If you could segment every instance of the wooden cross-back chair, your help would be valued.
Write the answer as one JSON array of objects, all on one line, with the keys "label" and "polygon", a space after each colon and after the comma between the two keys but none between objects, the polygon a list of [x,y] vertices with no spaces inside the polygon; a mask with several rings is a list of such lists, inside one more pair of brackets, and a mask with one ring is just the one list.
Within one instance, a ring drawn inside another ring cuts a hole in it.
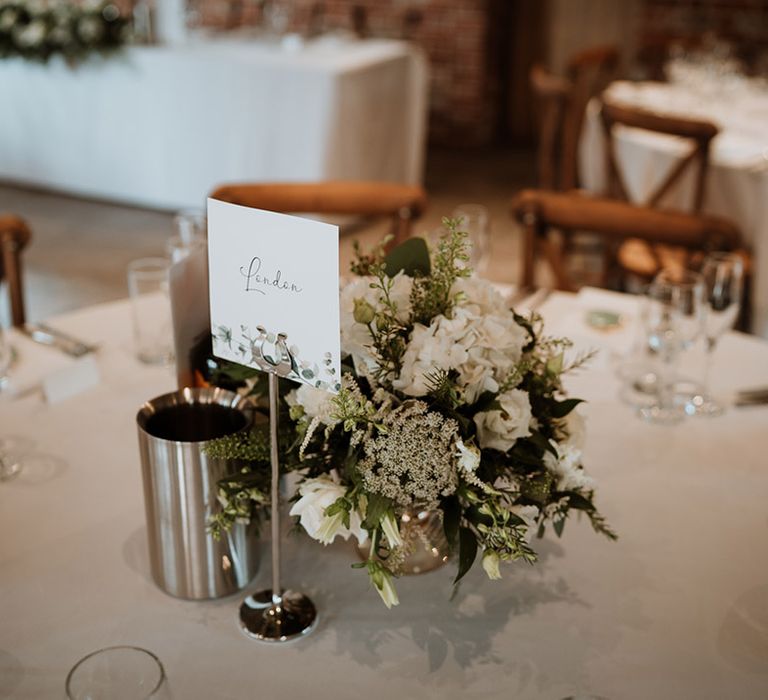
[{"label": "wooden cross-back chair", "polygon": [[[656,187],[649,193],[641,204],[655,209],[679,185],[687,172],[693,171],[693,192],[689,207],[683,210],[695,214],[701,213],[704,201],[711,143],[718,133],[718,128],[710,122],[661,115],[604,101],[601,108],[600,118],[604,128],[607,184],[607,195],[629,202],[629,196],[623,172],[616,155],[616,127],[628,127],[676,137],[688,144],[688,152],[681,156]],[[630,239],[623,242],[614,252],[616,265],[624,274],[628,273],[644,280],[649,280],[664,267],[677,264],[685,264],[691,252],[682,248],[661,244],[653,245],[646,240]]]},{"label": "wooden cross-back chair", "polygon": [[569,190],[578,186],[577,150],[586,108],[590,99],[599,95],[616,74],[619,62],[619,52],[614,46],[601,46],[583,51],[573,56],[566,65],[566,77],[556,76],[539,65],[534,65],[529,73],[530,84],[539,106],[538,152],[537,159],[539,188]]},{"label": "wooden cross-back chair", "polygon": [[31,231],[25,222],[19,217],[8,214],[0,214],[0,281],[5,280],[8,284],[11,315],[11,321],[14,326],[23,326],[25,322],[25,311],[23,289],[23,275],[21,253],[31,240]]},{"label": "wooden cross-back chair", "polygon": [[353,215],[365,217],[389,217],[392,223],[393,244],[408,238],[412,222],[420,217],[427,205],[427,195],[421,186],[382,182],[331,181],[313,183],[273,183],[229,184],[218,187],[211,193],[211,198],[239,205],[284,213],[301,214]]},{"label": "wooden cross-back chair", "polygon": [[733,250],[739,247],[741,239],[737,226],[722,218],[651,209],[612,199],[587,197],[576,192],[566,193],[538,190],[524,190],[516,195],[511,206],[512,214],[524,228],[524,246],[522,284],[527,287],[534,286],[537,259],[542,256],[549,265],[557,288],[568,291],[575,291],[576,286],[571,278],[565,253],[569,247],[550,235],[555,230],[565,239],[579,231],[588,231],[600,236],[608,246],[632,238],[652,244],[662,244],[681,247],[688,251]]}]

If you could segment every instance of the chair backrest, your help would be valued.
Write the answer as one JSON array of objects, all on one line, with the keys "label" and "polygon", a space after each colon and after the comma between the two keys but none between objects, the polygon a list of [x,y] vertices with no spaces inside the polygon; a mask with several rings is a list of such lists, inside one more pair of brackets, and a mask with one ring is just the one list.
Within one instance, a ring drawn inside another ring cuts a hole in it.
[{"label": "chair backrest", "polygon": [[740,246],[741,238],[738,228],[729,221],[718,217],[695,215],[660,210],[638,206],[612,199],[587,197],[577,193],[562,193],[539,190],[524,190],[516,195],[512,203],[512,214],[524,228],[524,248],[522,281],[525,286],[533,286],[537,253],[542,252],[550,265],[558,289],[574,290],[561,249],[547,236],[552,228],[567,236],[576,231],[589,231],[600,236],[609,244],[615,244],[627,238],[638,238],[649,242],[680,246],[690,250],[733,250]]},{"label": "chair backrest", "polygon": [[616,157],[616,126],[635,128],[678,137],[690,142],[690,151],[678,160],[658,186],[646,198],[643,204],[650,207],[657,206],[663,197],[667,195],[689,169],[695,169],[695,180],[692,205],[690,209],[691,213],[699,213],[702,207],[708,170],[710,146],[712,140],[718,133],[718,128],[712,123],[705,121],[665,116],[643,110],[617,105],[604,100],[601,109],[601,118],[605,135],[606,170],[608,181],[608,195],[629,201],[629,197],[624,177]]},{"label": "chair backrest", "polygon": [[286,213],[309,214],[355,215],[366,217],[391,217],[395,242],[409,236],[411,222],[419,217],[426,207],[427,197],[423,188],[416,185],[406,185],[383,182],[333,181],[314,183],[275,183],[233,184],[220,186],[212,192],[211,198],[244,206]]},{"label": "chair backrest", "polygon": [[11,321],[14,326],[22,326],[25,322],[25,312],[23,290],[23,279],[21,259],[21,253],[31,239],[31,231],[25,222],[17,216],[6,214],[0,216],[0,280],[5,279],[8,285],[11,310]]},{"label": "chair backrest", "polygon": [[[540,65],[534,65],[529,73],[531,88],[538,104],[538,134],[537,169],[538,187],[545,189],[561,189],[565,172],[575,171],[575,166],[564,161],[566,154],[563,148],[563,135],[566,128],[565,123],[573,88],[569,81],[550,73]],[[569,153],[571,157],[576,153]]]},{"label": "chair backrest", "polygon": [[600,95],[610,82],[616,78],[620,62],[620,53],[617,47],[612,45],[592,47],[577,53],[570,58],[566,67],[566,76],[571,86],[571,90],[563,135],[563,163],[567,166],[564,170],[561,188],[566,191],[578,187],[578,145],[582,130],[587,106],[591,99]]}]

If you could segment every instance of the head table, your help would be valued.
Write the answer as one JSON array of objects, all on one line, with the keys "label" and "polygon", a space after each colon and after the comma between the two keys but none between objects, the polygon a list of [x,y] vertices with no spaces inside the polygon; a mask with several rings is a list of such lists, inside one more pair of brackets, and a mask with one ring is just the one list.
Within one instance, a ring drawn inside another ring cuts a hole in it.
[{"label": "head table", "polygon": [[[0,434],[35,441],[21,476],[0,486],[0,697],[22,699],[62,697],[67,670],[87,652],[110,645],[131,644],[151,649],[164,662],[173,698],[538,698],[551,700],[587,694],[603,698],[768,698],[768,406],[731,410],[719,419],[689,420],[671,429],[643,424],[617,397],[618,382],[608,363],[598,361],[569,380],[570,393],[589,399],[582,409],[589,421],[585,463],[599,484],[598,505],[621,536],[616,544],[594,535],[586,521],[570,520],[560,541],[550,533],[539,543],[540,563],[505,566],[501,582],[488,581],[480,566],[469,575],[451,602],[452,567],[398,581],[401,605],[387,612],[363,574],[348,567],[357,560],[350,544],[339,542],[325,548],[298,536],[288,536],[284,556],[284,581],[310,595],[321,612],[318,627],[307,639],[277,647],[259,645],[242,635],[236,618],[241,596],[210,602],[187,602],[164,595],[150,580],[135,421],[136,408],[147,399],[174,388],[170,369],[144,367],[133,359],[127,301],[88,308],[54,320],[60,329],[101,344],[97,357],[102,379],[98,387],[51,406],[35,395],[0,402]],[[726,336],[716,356],[713,376],[721,389],[768,385],[768,343],[736,333]],[[541,309],[553,333],[583,314],[574,296],[554,294]],[[265,564],[249,591],[268,585],[269,571]]]},{"label": "head table", "polygon": [[0,82],[4,93],[0,105],[0,178],[86,196],[166,209],[203,206],[206,196],[218,185],[231,181],[372,180],[417,183],[422,179],[427,103],[427,70],[423,56],[407,42],[379,39],[355,41],[327,37],[314,39],[292,49],[266,37],[209,39],[176,46],[129,46],[113,56],[91,58],[74,68],[54,57],[47,65],[17,58],[0,60]]}]

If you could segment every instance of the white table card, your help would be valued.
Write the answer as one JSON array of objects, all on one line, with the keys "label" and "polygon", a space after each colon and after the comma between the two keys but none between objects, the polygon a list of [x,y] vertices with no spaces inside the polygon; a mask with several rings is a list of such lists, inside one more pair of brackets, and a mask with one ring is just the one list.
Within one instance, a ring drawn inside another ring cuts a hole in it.
[{"label": "white table card", "polygon": [[217,357],[259,369],[290,363],[289,379],[336,393],[340,387],[340,339],[338,273],[338,227],[316,221],[244,207],[208,199],[208,230],[211,327],[214,353]]}]

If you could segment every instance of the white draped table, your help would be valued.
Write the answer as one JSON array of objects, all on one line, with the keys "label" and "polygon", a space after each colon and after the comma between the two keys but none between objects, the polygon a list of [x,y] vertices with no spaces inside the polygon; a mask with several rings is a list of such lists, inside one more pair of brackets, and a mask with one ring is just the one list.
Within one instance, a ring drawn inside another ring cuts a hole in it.
[{"label": "white draped table", "polygon": [[[604,361],[570,379],[572,393],[590,400],[583,409],[588,419],[586,465],[599,484],[598,505],[621,536],[616,544],[594,534],[586,521],[568,521],[562,541],[550,535],[536,545],[542,558],[534,568],[524,564],[503,567],[503,581],[488,582],[480,566],[467,577],[454,601],[449,601],[453,567],[398,581],[401,605],[387,612],[361,572],[349,568],[356,559],[350,544],[325,547],[298,537],[288,538],[284,560],[284,581],[310,594],[321,611],[318,628],[306,639],[280,647],[258,645],[245,637],[236,624],[240,596],[212,602],[184,602],[164,594],[150,582],[138,452],[134,419],[140,403],[173,387],[170,370],[143,367],[132,358],[128,304],[120,302],[82,310],[54,321],[56,326],[102,346],[97,354],[103,380],[97,388],[52,406],[35,396],[0,402],[0,435],[30,438],[36,445],[21,475],[0,487],[0,697],[19,700],[61,697],[67,671],[83,654],[108,645],[133,644],[153,650],[164,663],[174,699],[313,698],[559,699],[587,694],[615,700],[659,698],[764,699],[768,693],[768,407],[734,409],[717,419],[691,420],[673,428],[646,425],[616,398],[618,383]],[[729,333],[717,354],[714,375],[719,389],[768,385],[768,342]],[[555,294],[542,309],[552,331],[573,325],[584,313],[576,297]],[[268,571],[259,572],[253,589],[268,584]]]},{"label": "white draped table", "polygon": [[353,179],[420,183],[423,172],[427,100],[426,63],[418,50],[404,42],[385,40],[335,40],[329,36],[290,51],[267,39],[202,41],[181,46],[130,47],[108,58],[92,58],[74,69],[56,58],[46,65],[15,59],[0,60],[0,179],[56,189],[65,192],[166,209],[203,206],[206,197],[217,184],[234,181],[279,181]]},{"label": "white draped table", "polygon": [[[768,87],[747,82],[695,90],[683,85],[662,83],[632,83],[620,81],[609,86],[606,95],[611,101],[665,114],[711,121],[722,130],[712,143],[711,163],[703,211],[728,217],[740,227],[746,245],[751,249],[753,257],[753,331],[768,338]],[[631,199],[641,202],[688,148],[676,138],[630,128],[616,129],[617,139],[617,155]],[[605,185],[604,137],[598,114],[599,106],[595,100],[588,107],[580,148],[581,179],[586,188],[595,192],[603,192]],[[670,195],[664,205],[690,208],[692,201],[692,176]]]}]

